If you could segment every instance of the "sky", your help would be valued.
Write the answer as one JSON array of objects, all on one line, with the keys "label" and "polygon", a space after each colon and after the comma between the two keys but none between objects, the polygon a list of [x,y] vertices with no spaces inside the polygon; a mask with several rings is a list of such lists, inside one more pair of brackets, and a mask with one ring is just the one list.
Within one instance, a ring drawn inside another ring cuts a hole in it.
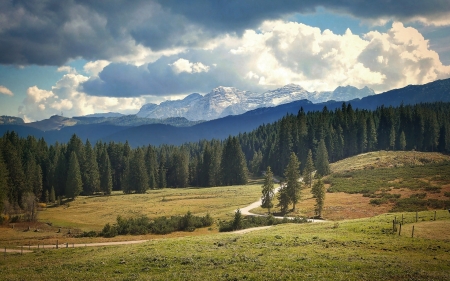
[{"label": "sky", "polygon": [[17,116],[28,122],[45,119],[55,114],[71,117],[96,113],[115,112],[134,115],[145,103],[155,103],[182,98],[191,93],[205,94],[220,85],[261,93],[294,82],[309,91],[330,91],[339,86],[370,87],[377,93],[414,84],[422,84],[450,77],[450,0],[383,0],[375,1],[353,0],[192,0],[188,1],[170,0],[119,0],[113,1],[61,0],[0,0],[0,115]]}]

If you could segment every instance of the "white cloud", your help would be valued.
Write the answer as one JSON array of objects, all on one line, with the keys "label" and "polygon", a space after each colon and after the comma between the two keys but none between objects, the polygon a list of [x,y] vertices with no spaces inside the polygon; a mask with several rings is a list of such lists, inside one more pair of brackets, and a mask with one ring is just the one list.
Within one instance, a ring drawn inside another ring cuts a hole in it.
[{"label": "white cloud", "polygon": [[175,73],[177,73],[177,74],[182,72],[193,73],[208,72],[210,68],[210,67],[205,65],[200,62],[193,63],[188,60],[181,58],[171,64],[170,65]]},{"label": "white cloud", "polygon": [[98,75],[104,68],[105,67],[110,64],[110,62],[106,60],[98,60],[96,61],[91,61],[86,63],[83,68],[86,73],[93,76],[98,76]]},{"label": "white cloud", "polygon": [[7,96],[12,96],[14,95],[13,92],[4,86],[0,85],[0,94],[9,95]]},{"label": "white cloud", "polygon": [[69,66],[61,66],[57,68],[57,71],[60,72],[64,72],[72,74],[76,74],[78,72],[75,69]]},{"label": "white cloud", "polygon": [[36,86],[28,88],[27,95],[19,109],[19,116],[28,122],[45,119],[52,115],[56,114],[60,115],[62,113],[68,117],[79,116],[101,112],[119,112],[131,114],[137,112],[141,106],[145,104],[145,98],[122,98],[100,97],[90,96],[79,90],[80,83],[87,81],[88,77],[82,75],[69,73],[64,75],[53,87],[51,91],[40,89]]}]

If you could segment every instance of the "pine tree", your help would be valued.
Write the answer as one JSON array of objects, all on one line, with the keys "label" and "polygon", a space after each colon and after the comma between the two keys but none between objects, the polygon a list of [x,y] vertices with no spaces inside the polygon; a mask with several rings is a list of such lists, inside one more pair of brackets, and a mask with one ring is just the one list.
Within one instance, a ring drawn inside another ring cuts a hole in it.
[{"label": "pine tree", "polygon": [[156,155],[156,151],[154,149],[151,145],[149,145],[146,152],[145,157],[145,162],[149,181],[149,185],[148,183],[150,189],[154,189],[157,188],[157,179],[158,167]]},{"label": "pine tree", "polygon": [[367,142],[367,149],[368,151],[372,151],[376,150],[377,146],[377,132],[374,121],[372,115],[370,115],[367,121],[367,135],[368,133]]},{"label": "pine tree", "polygon": [[281,214],[285,215],[288,211],[290,202],[291,201],[289,196],[286,183],[283,183],[277,195],[278,202],[277,207],[281,208],[280,209]]},{"label": "pine tree", "polygon": [[400,137],[399,140],[399,146],[401,150],[405,150],[406,146],[406,139],[404,131],[401,131]]},{"label": "pine tree", "polygon": [[247,183],[247,170],[245,157],[243,153],[240,145],[236,137],[230,137],[226,141],[223,150],[221,163],[222,181],[222,185],[242,185]]},{"label": "pine tree", "polygon": [[68,198],[74,199],[82,192],[83,188],[82,181],[79,164],[77,158],[76,154],[73,150],[70,156],[69,164],[67,176],[67,180],[65,192],[65,196]]},{"label": "pine tree", "polygon": [[105,148],[104,147],[100,157],[100,185],[100,189],[104,194],[109,195],[111,194],[112,190],[112,183],[111,166],[108,154]]},{"label": "pine tree", "polygon": [[270,214],[270,210],[273,206],[273,202],[272,202],[274,195],[274,189],[273,174],[271,170],[270,165],[267,169],[264,179],[264,183],[262,187],[262,199],[261,197],[262,202],[261,206],[262,208],[266,208],[268,209],[268,213]]},{"label": "pine tree", "polygon": [[316,173],[319,175],[324,176],[329,174],[330,172],[328,157],[328,153],[323,139],[321,139],[318,146],[316,161]]},{"label": "pine tree", "polygon": [[49,200],[51,203],[55,203],[56,200],[55,191],[54,187],[52,185],[51,190],[49,196]]},{"label": "pine tree", "polygon": [[396,134],[394,126],[392,124],[389,136],[389,144],[392,149],[392,150],[396,150],[395,149]]},{"label": "pine tree", "polygon": [[306,158],[306,163],[303,174],[303,181],[308,185],[312,188],[313,174],[313,173],[315,169],[313,161],[312,152],[310,149],[308,152],[307,160]]},{"label": "pine tree", "polygon": [[287,193],[289,197],[289,201],[293,203],[293,211],[295,211],[295,207],[298,202],[300,198],[301,184],[299,181],[300,177],[300,163],[296,155],[292,152],[289,159],[289,162],[285,170],[284,175],[286,182],[286,187]]},{"label": "pine tree", "polygon": [[4,163],[1,151],[0,149],[0,210],[3,210],[3,204],[6,199],[7,199],[8,185],[8,170],[6,164]]},{"label": "pine tree", "polygon": [[314,190],[316,190],[316,199],[315,210],[316,214],[319,218],[322,217],[322,213],[324,205],[325,197],[325,187],[321,179],[319,179],[314,185]]},{"label": "pine tree", "polygon": [[96,159],[96,155],[93,150],[89,140],[87,140],[84,148],[85,156],[85,169],[83,183],[83,193],[86,195],[91,195],[95,193],[95,192],[99,190],[100,182],[100,176],[98,164]]},{"label": "pine tree", "polygon": [[141,148],[137,148],[134,152],[130,161],[130,166],[129,170],[128,179],[127,179],[129,187],[133,187],[131,189],[136,191],[138,193],[145,193],[149,189],[148,182],[148,178],[146,169],[145,164],[143,152]]}]

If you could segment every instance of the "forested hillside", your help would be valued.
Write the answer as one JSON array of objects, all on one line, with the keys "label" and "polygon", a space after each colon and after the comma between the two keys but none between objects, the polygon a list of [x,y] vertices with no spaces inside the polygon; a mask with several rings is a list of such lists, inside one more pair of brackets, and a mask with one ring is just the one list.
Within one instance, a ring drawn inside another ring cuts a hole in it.
[{"label": "forested hillside", "polygon": [[[33,137],[21,138],[14,132],[8,132],[0,140],[0,206],[9,214],[32,207],[36,201],[53,202],[59,198],[74,198],[80,194],[89,195],[96,193],[110,194],[111,190],[121,190],[125,193],[143,193],[150,189],[169,187],[183,188],[189,186],[212,186],[245,184],[249,173],[258,174],[270,166],[276,175],[282,176],[292,152],[299,158],[301,171],[305,170],[309,150],[316,168],[356,154],[379,150],[410,150],[450,152],[450,103],[438,103],[393,107],[380,107],[373,111],[351,109],[352,105],[343,103],[341,108],[330,112],[326,107],[321,111],[305,113],[301,107],[297,115],[288,115],[274,123],[261,126],[255,131],[228,138],[224,141],[212,140],[173,146],[168,145],[131,148],[128,143],[98,142],[93,145],[88,140],[84,141],[74,134],[67,144],[56,143],[49,145],[43,138],[37,139]],[[322,174],[328,173],[323,169]]]}]

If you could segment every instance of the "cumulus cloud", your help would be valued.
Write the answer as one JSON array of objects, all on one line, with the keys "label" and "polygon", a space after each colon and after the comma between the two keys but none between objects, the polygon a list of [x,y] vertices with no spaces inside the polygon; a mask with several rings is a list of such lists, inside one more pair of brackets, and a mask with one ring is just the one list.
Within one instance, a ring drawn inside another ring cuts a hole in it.
[{"label": "cumulus cloud", "polygon": [[353,34],[349,28],[344,34],[336,34],[329,30],[323,30],[300,23],[279,21],[265,21],[258,29],[245,31],[242,36],[225,36],[211,41],[208,49],[197,49],[177,55],[165,56],[152,63],[140,66],[121,63],[111,63],[96,76],[81,84],[85,92],[95,96],[133,97],[142,96],[163,96],[196,92],[206,93],[216,86],[233,86],[245,90],[262,91],[282,86],[289,83],[297,83],[311,91],[334,90],[337,86],[350,85],[361,88],[368,86],[379,92],[411,84],[422,84],[450,76],[450,67],[442,64],[437,53],[430,49],[427,40],[415,29],[396,22],[384,33],[374,31],[361,36]]},{"label": "cumulus cloud", "polygon": [[12,96],[14,95],[13,92],[4,86],[0,85],[0,94],[9,95],[7,96]]},{"label": "cumulus cloud", "polygon": [[180,58],[172,64],[168,64],[173,67],[172,68],[174,72],[178,74],[179,73],[184,72],[191,73],[208,72],[210,67],[203,64],[201,62],[193,63],[188,60],[181,58]]},{"label": "cumulus cloud", "polygon": [[146,102],[145,98],[126,98],[98,97],[90,96],[79,90],[80,83],[85,81],[89,78],[80,74],[68,73],[61,78],[50,91],[41,89],[36,86],[28,88],[26,97],[19,108],[19,116],[28,122],[45,119],[52,115],[63,113],[67,117],[78,116],[101,112],[119,112],[131,114],[136,113],[141,106]]},{"label": "cumulus cloud", "polygon": [[420,1],[399,0],[381,4],[377,1],[320,0],[316,1],[265,0],[257,1],[226,0],[208,1],[200,0],[184,1],[172,0],[130,1],[120,0],[112,2],[74,0],[70,1],[51,0],[47,1],[0,1],[0,64],[26,65],[30,64],[47,65],[62,65],[70,59],[83,58],[87,60],[103,60],[127,62],[139,60],[140,65],[159,59],[158,54],[163,53],[184,51],[188,48],[206,47],[211,41],[227,34],[241,35],[249,29],[255,29],[264,21],[277,19],[296,13],[313,13],[318,6],[334,12],[347,14],[360,19],[385,22],[391,20],[406,22],[417,21],[431,25],[450,25],[450,6],[447,1],[438,0]]}]

